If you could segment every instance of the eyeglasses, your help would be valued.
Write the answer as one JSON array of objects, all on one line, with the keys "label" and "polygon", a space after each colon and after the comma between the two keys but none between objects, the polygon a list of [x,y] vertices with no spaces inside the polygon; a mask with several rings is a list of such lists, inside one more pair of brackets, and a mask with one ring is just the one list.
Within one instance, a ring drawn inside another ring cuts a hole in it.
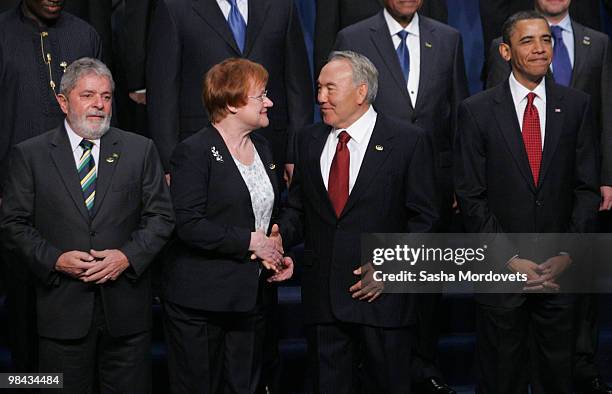
[{"label": "eyeglasses", "polygon": [[268,91],[266,90],[264,90],[261,95],[257,96],[248,96],[248,98],[251,98],[259,101],[262,102],[267,98]]}]

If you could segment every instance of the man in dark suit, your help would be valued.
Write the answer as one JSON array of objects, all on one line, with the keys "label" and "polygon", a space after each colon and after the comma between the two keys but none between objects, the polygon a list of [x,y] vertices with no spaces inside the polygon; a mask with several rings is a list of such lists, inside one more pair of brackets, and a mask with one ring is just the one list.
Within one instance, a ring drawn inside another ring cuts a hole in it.
[{"label": "man in dark suit", "polygon": [[110,127],[113,83],[110,71],[99,61],[83,57],[71,64],[62,78],[58,100],[67,119],[61,126],[17,145],[11,156],[10,172],[4,196],[0,226],[8,249],[20,255],[35,278],[40,358],[39,370],[43,372],[62,372],[64,376],[63,388],[68,392],[150,392],[150,348],[151,298],[149,264],[169,238],[174,226],[174,216],[161,164],[152,141],[131,133]]},{"label": "man in dark suit", "polygon": [[[0,14],[0,111],[0,186],[0,201],[4,183],[8,174],[8,156],[12,146],[60,125],[64,118],[55,95],[66,65],[83,56],[101,58],[102,52],[100,37],[91,26],[63,10],[63,1],[52,6],[44,0],[22,0],[10,10]],[[14,372],[29,372],[37,370],[37,342],[34,291],[30,274],[16,257],[2,251],[4,258],[4,276],[10,279],[5,282],[7,291],[6,304],[10,322],[8,333]]]},{"label": "man in dark suit", "polygon": [[[601,140],[602,156],[603,162],[600,181],[602,198],[599,210],[609,210],[612,204],[612,45],[608,36],[575,22],[570,16],[570,0],[561,2],[548,0],[535,0],[535,7],[547,20],[552,29],[560,31],[561,37],[553,37],[553,42],[557,47],[559,56],[553,59],[551,72],[556,82],[582,91],[590,95],[592,108],[596,118]],[[600,377],[595,361],[595,355],[598,341],[597,306],[596,298],[590,294],[578,298],[577,311],[576,360],[574,368],[575,382],[583,393],[612,393],[612,388],[608,387]],[[502,41],[501,36],[492,43],[489,56],[487,86],[492,87],[507,80],[510,73],[510,65],[500,56],[499,47]],[[609,213],[603,213],[601,219],[609,221]]]},{"label": "man in dark suit", "polygon": [[[338,32],[346,27],[370,17],[379,12],[384,6],[384,0],[320,0],[316,2],[316,12],[314,42],[314,55],[315,75],[318,75],[321,69],[326,62],[329,54],[332,50]],[[426,0],[419,12],[423,15],[430,17],[443,23],[447,23],[448,15],[446,0]]]},{"label": "man in dark suit", "polygon": [[[493,40],[501,35],[501,27],[506,19],[510,16],[519,11],[532,9],[534,5],[534,0],[480,0],[479,5],[485,54],[485,58],[488,63],[488,58],[489,54],[488,50]],[[581,0],[572,2],[570,11],[576,21],[592,29],[601,30],[600,0]],[[612,1],[608,0],[602,0],[607,9],[612,8]],[[483,77],[487,76],[486,66]]]},{"label": "man in dark suit", "polygon": [[[452,213],[453,196],[452,175],[452,143],[456,120],[456,110],[460,101],[468,96],[467,81],[464,64],[461,36],[455,29],[423,16],[417,11],[423,1],[405,2],[397,0],[385,0],[385,9],[372,17],[342,30],[338,35],[335,47],[340,50],[353,50],[368,57],[380,71],[379,93],[373,105],[378,112],[404,119],[418,126],[431,135],[434,145],[435,176],[438,192],[436,197],[439,202],[441,220],[439,230],[448,231]],[[442,381],[442,376],[437,367],[438,313],[439,296],[423,296],[419,303],[418,349],[415,353],[415,364],[412,369],[420,391],[445,393],[452,392]]]},{"label": "man in dark suit", "polygon": [[[468,232],[494,233],[571,233],[591,232],[596,229],[599,200],[599,169],[595,127],[588,96],[581,92],[558,85],[545,77],[553,56],[552,36],[546,19],[535,11],[516,13],[504,24],[503,43],[500,47],[502,57],[511,63],[512,71],[508,80],[494,88],[470,97],[461,104],[455,148],[455,184],[457,197]],[[533,393],[572,393],[574,296],[565,294],[479,294],[477,298],[477,366],[479,379],[477,393],[526,393],[529,382]],[[532,281],[527,287],[555,289],[557,279],[570,264],[572,257],[560,251],[559,255],[535,261],[528,255],[506,256],[502,261],[510,270],[524,274]]]},{"label": "man in dark suit", "polygon": [[435,226],[437,211],[434,198],[433,165],[426,136],[409,123],[377,113],[371,105],[376,96],[378,72],[372,63],[362,55],[348,51],[334,52],[318,78],[318,97],[324,123],[307,127],[298,134],[296,174],[289,192],[289,207],[283,212],[279,227],[286,247],[305,239],[302,279],[302,294],[315,393],[404,393],[410,391],[410,374],[404,370],[410,362],[413,343],[414,298],[407,294],[380,294],[380,288],[366,286],[359,278],[361,272],[360,245],[362,233],[381,232],[431,232]]},{"label": "man in dark suit", "polygon": [[[171,154],[177,143],[208,124],[208,117],[201,101],[201,84],[203,75],[215,64],[232,57],[243,57],[263,65],[271,76],[268,84],[269,96],[275,104],[269,115],[271,125],[259,131],[271,142],[275,162],[280,164],[293,163],[293,138],[295,130],[312,121],[314,100],[312,94],[312,86],[305,45],[296,8],[292,1],[280,0],[160,0],[156,7],[150,30],[149,49],[147,57],[147,98],[149,131],[159,150],[164,167],[167,171]],[[288,165],[286,169],[290,174],[292,166]]]}]

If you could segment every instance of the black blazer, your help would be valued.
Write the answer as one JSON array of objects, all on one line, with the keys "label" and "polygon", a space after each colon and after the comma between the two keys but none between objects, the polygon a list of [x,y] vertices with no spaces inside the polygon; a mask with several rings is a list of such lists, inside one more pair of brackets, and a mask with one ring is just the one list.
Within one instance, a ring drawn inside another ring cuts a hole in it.
[{"label": "black blazer", "polygon": [[271,142],[274,156],[279,165],[293,160],[293,134],[295,130],[312,121],[314,100],[308,60],[297,11],[291,0],[249,0],[245,53],[240,54],[227,22],[224,18],[216,0],[160,0],[156,7],[149,34],[149,48],[147,56],[147,99],[149,131],[159,150],[165,168],[168,169],[171,153],[178,142],[209,124],[206,111],[202,104],[201,96],[203,75],[214,65],[228,58],[243,57],[263,65],[268,71],[270,76],[267,88],[274,106],[269,112],[270,126],[259,131]]},{"label": "black blazer", "polygon": [[[383,0],[318,0],[316,3],[316,13],[314,39],[314,55],[315,75],[317,77],[326,60],[333,48],[337,33],[344,28],[374,15],[380,11],[384,6]],[[419,11],[419,15],[425,15],[446,24],[448,17],[448,12],[446,4],[446,0],[426,0]]]},{"label": "black blazer", "polygon": [[[38,334],[42,336],[61,339],[76,339],[85,336],[89,331],[93,317],[95,291],[99,288],[109,331],[112,336],[129,335],[149,329],[151,324],[151,298],[149,264],[167,241],[174,227],[174,216],[160,161],[152,141],[137,135],[112,128],[102,137],[93,218],[89,216],[84,202],[78,174],[66,130],[62,126],[17,145],[13,150],[8,183],[3,199],[0,226],[7,249],[20,253],[36,280]],[[89,250],[120,249],[128,258],[130,266],[116,280],[100,285],[85,283],[53,270],[61,253],[72,250],[89,251]]]},{"label": "black blazer", "polygon": [[[539,185],[535,186],[528,161],[508,82],[472,96],[461,104],[459,111],[459,124],[455,146],[455,189],[467,232],[490,233],[572,233],[595,232],[599,202],[599,171],[598,154],[594,124],[587,95],[573,89],[557,85],[552,80],[546,79],[546,129]],[[521,297],[509,296],[499,299],[491,295],[481,295],[481,299],[488,303],[501,302],[519,302]]]},{"label": "black blazer", "polygon": [[[253,310],[257,297],[260,265],[249,258],[250,233],[255,230],[255,221],[248,189],[221,136],[215,128],[209,126],[177,145],[171,160],[171,192],[177,219],[177,239],[171,247],[170,256],[165,262],[163,285],[163,295],[166,300],[190,308],[211,311],[244,312]],[[278,209],[278,195],[277,172],[284,169],[273,161],[269,146],[263,137],[251,134],[251,138],[264,165],[275,193],[274,219]],[[261,275],[269,275],[264,268]]]},{"label": "black blazer", "polygon": [[[572,26],[574,33],[574,64],[571,83],[571,87],[582,91],[590,95],[592,111],[596,118],[598,129],[601,133],[601,145],[603,162],[602,167],[601,181],[603,185],[612,185],[612,44],[608,36],[572,21]],[[487,83],[487,87],[492,87],[508,79],[510,72],[510,66],[499,54],[498,47],[501,42],[501,38],[497,38],[492,44],[490,50]]]},{"label": "black blazer", "polygon": [[423,16],[419,15],[420,41],[420,79],[416,108],[412,105],[393,43],[382,11],[376,15],[341,31],[338,35],[335,48],[339,50],[352,50],[367,56],[379,70],[379,86],[378,93],[374,106],[378,112],[407,120],[431,135],[434,144],[436,175],[444,206],[450,208],[452,196],[452,143],[456,120],[456,111],[460,101],[468,96],[467,79],[465,72],[461,37],[458,31],[448,26]]},{"label": "black blazer", "polygon": [[430,232],[435,226],[438,216],[434,198],[433,166],[429,141],[419,129],[407,123],[379,114],[355,184],[340,218],[336,217],[321,175],[320,158],[331,127],[323,124],[312,125],[300,132],[298,142],[298,157],[294,178],[290,187],[288,208],[283,210],[279,226],[286,248],[304,239],[304,254],[302,272],[302,299],[306,314],[305,323],[327,323],[341,321],[381,327],[398,327],[414,322],[413,296],[405,294],[383,294],[376,302],[369,303],[352,299],[348,289],[359,279],[351,272],[361,264],[360,253],[361,233],[414,232]]}]

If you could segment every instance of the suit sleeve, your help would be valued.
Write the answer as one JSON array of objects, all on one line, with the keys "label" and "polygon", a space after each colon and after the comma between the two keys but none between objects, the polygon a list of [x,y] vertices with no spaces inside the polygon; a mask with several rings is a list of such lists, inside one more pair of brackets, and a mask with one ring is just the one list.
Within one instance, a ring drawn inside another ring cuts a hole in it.
[{"label": "suit sleeve", "polygon": [[450,129],[453,134],[450,137],[450,144],[452,144],[457,127],[457,111],[460,103],[469,96],[467,77],[465,69],[465,63],[464,59],[462,39],[460,34],[457,34],[457,39],[455,45],[453,65],[453,82],[451,102],[451,127]]},{"label": "suit sleeve", "polygon": [[287,163],[293,163],[295,159],[295,136],[297,131],[306,125],[312,123],[314,110],[313,84],[310,75],[310,68],[302,30],[296,7],[292,4],[285,44],[286,61],[285,68],[285,81],[289,121],[287,132],[288,133],[287,146]]},{"label": "suit sleeve", "polygon": [[336,35],[340,29],[339,8],[339,0],[317,0],[316,5],[315,34],[314,39],[314,56],[315,80],[318,75],[333,47]]},{"label": "suit sleeve", "polygon": [[1,212],[0,227],[7,250],[15,251],[24,256],[30,271],[41,281],[48,284],[52,282],[57,275],[54,270],[57,261],[63,252],[45,239],[34,226],[35,189],[32,170],[28,161],[20,147],[15,147],[11,153],[7,183],[1,206]]},{"label": "suit sleeve", "polygon": [[145,271],[149,264],[161,250],[169,239],[174,228],[175,219],[172,207],[169,191],[165,181],[164,175],[160,160],[152,141],[148,140],[148,144],[145,155],[141,182],[142,196],[139,227],[131,235],[130,239],[119,248],[127,257],[133,272],[138,277]]},{"label": "suit sleeve", "polygon": [[[298,153],[293,176],[288,192],[288,199],[287,203],[283,208],[280,215],[278,223],[280,232],[283,240],[283,246],[285,250],[289,250],[290,248],[303,241],[304,200],[303,191],[303,161],[304,155]],[[300,145],[304,138],[298,138],[298,150]]]},{"label": "suit sleeve", "polygon": [[486,141],[468,106],[464,102],[459,106],[458,117],[458,127],[454,147],[454,173],[455,191],[467,231],[478,233],[503,233],[502,229],[496,218],[489,209],[487,197],[486,165],[487,161]]},{"label": "suit sleeve", "polygon": [[601,184],[604,185],[612,186],[612,41],[608,39],[607,46],[604,56],[602,71],[602,76],[601,95],[602,99],[601,106],[601,114],[602,132],[601,137],[602,159]]},{"label": "suit sleeve", "polygon": [[577,136],[576,148],[575,171],[574,203],[570,225],[568,232],[575,233],[588,233],[597,231],[597,215],[600,199],[599,184],[599,158],[597,143],[596,132],[596,128],[590,104],[588,101],[584,106],[581,118],[582,120],[580,129]]},{"label": "suit sleeve", "polygon": [[181,143],[177,147],[172,157],[171,164],[171,193],[177,221],[177,235],[180,240],[191,247],[209,251],[214,251],[235,259],[242,260],[246,257],[250,246],[251,229],[244,227],[236,227],[215,221],[210,215],[207,210],[209,192],[210,162],[202,153],[204,149],[201,145]]},{"label": "suit sleeve", "polygon": [[159,0],[151,24],[147,62],[146,78],[147,86],[147,109],[149,129],[150,134],[160,153],[162,164],[167,173],[169,170],[169,163],[172,152],[179,140],[179,99],[181,63],[181,44],[177,24],[170,12],[165,0]]},{"label": "suit sleeve", "polygon": [[125,71],[128,91],[132,92],[141,89],[145,87],[145,82],[146,42],[148,27],[149,14],[151,7],[151,0],[125,0],[125,22],[119,31],[122,43],[122,56],[125,62]]},{"label": "suit sleeve", "polygon": [[499,40],[494,40],[490,47],[486,70],[487,68],[486,88],[489,89],[498,85],[508,79],[511,71],[510,65],[501,56],[499,52]]},{"label": "suit sleeve", "polygon": [[407,169],[404,174],[405,178],[406,191],[405,200],[406,207],[411,214],[408,220],[406,231],[412,233],[427,233],[435,231],[438,223],[439,215],[437,210],[435,185],[434,180],[434,164],[431,158],[434,157],[433,148],[429,136],[423,133],[419,138],[415,147]]}]

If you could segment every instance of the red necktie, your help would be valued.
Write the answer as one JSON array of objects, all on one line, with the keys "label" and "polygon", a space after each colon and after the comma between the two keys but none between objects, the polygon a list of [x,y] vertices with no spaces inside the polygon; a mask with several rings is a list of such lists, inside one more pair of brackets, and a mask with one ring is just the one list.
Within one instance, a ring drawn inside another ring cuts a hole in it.
[{"label": "red necktie", "polygon": [[539,114],[537,109],[533,103],[536,96],[534,92],[527,95],[528,102],[524,112],[522,133],[523,139],[535,185],[538,185],[542,154],[541,132]]},{"label": "red necktie", "polygon": [[328,190],[329,196],[337,216],[339,217],[348,199],[349,193],[349,180],[350,154],[347,145],[351,137],[345,130],[339,133],[335,154],[331,165],[328,183]]}]

